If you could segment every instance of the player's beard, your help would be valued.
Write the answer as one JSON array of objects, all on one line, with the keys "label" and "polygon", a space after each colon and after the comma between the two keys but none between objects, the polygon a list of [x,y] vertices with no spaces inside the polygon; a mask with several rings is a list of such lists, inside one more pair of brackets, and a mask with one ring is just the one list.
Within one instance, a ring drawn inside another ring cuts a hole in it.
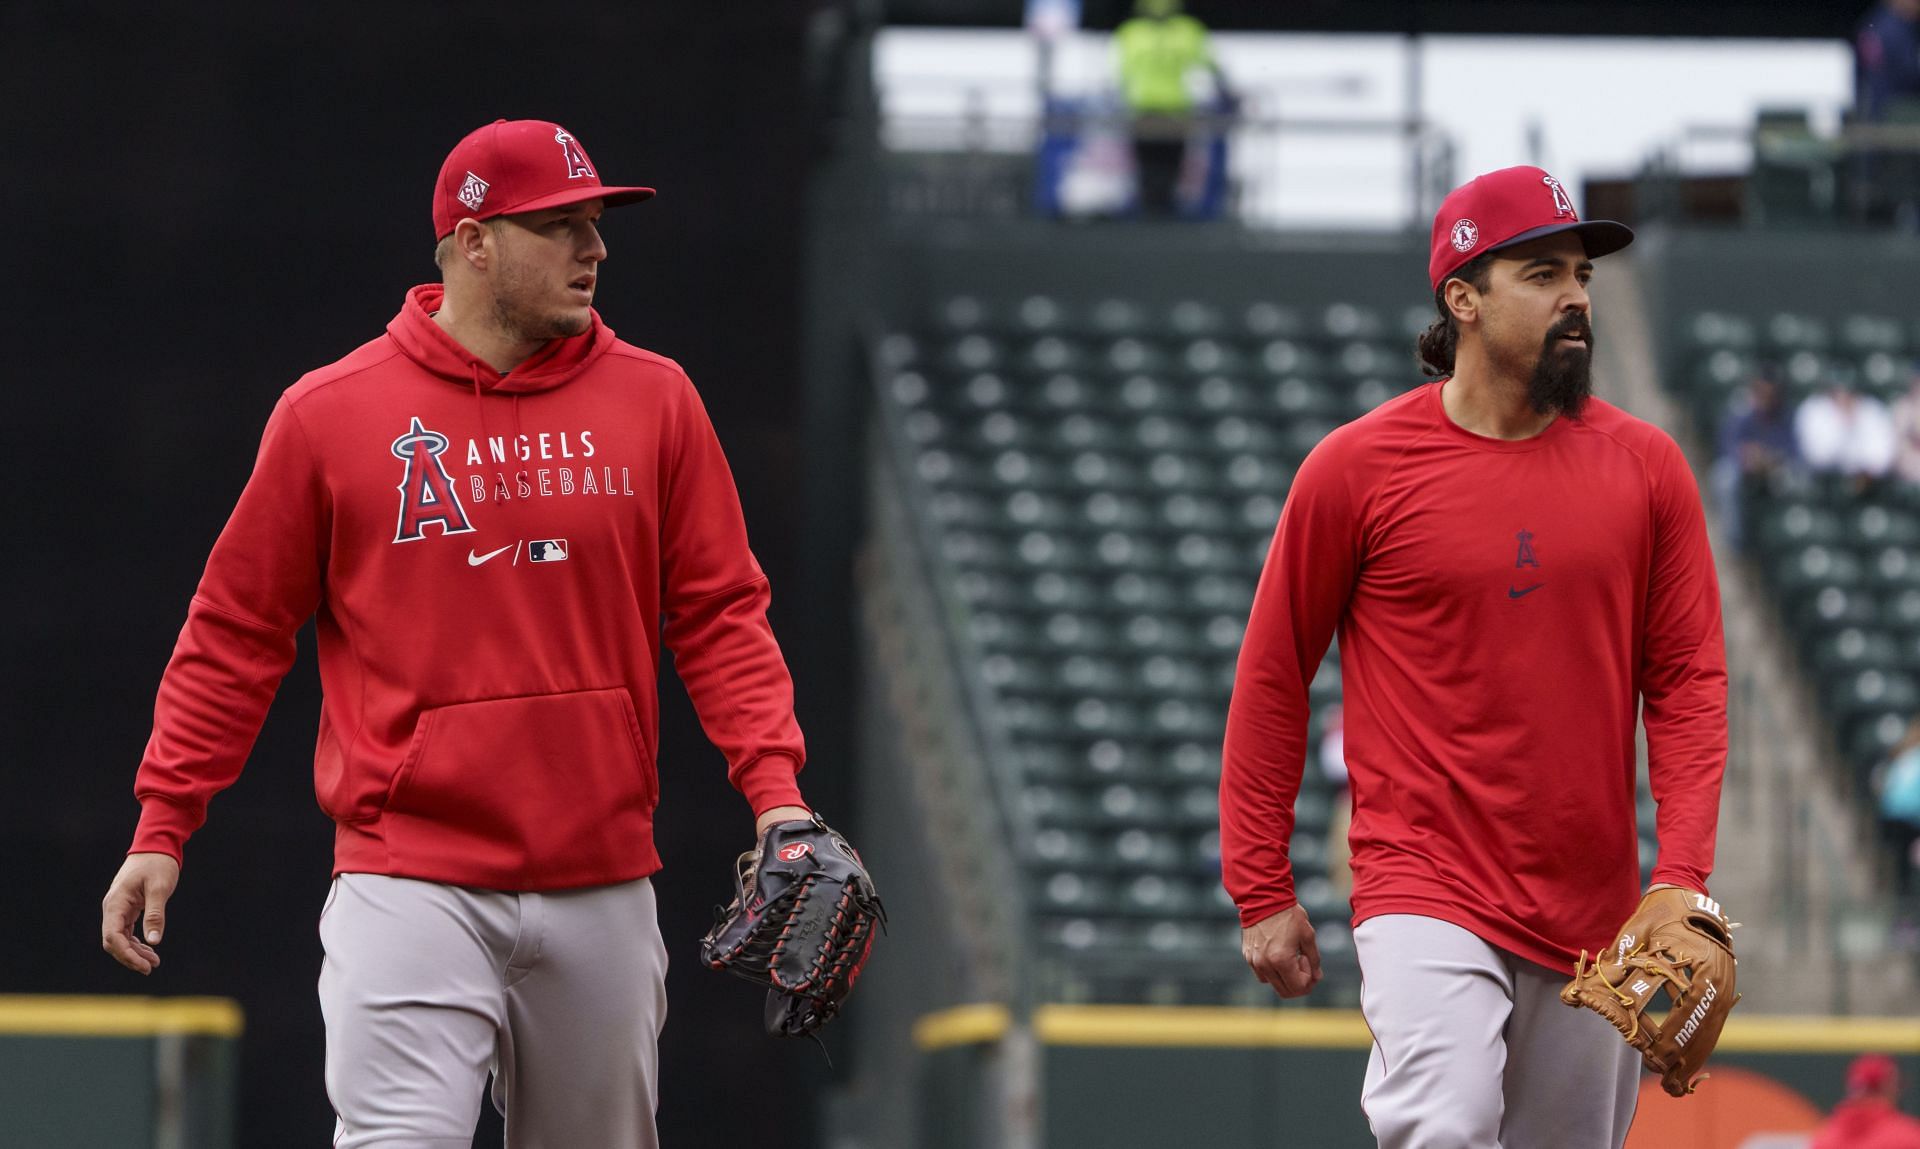
[{"label": "player's beard", "polygon": [[[1594,337],[1591,325],[1585,314],[1573,313],[1548,331],[1528,384],[1528,399],[1534,411],[1543,415],[1560,413],[1578,419],[1591,393],[1591,367]],[[1585,338],[1585,347],[1575,347],[1561,342],[1566,335],[1579,335]]]},{"label": "player's beard", "polygon": [[590,317],[584,309],[577,310],[551,302],[552,290],[538,273],[521,263],[507,262],[500,268],[493,286],[493,319],[500,331],[516,342],[539,343],[580,334],[590,326]]}]

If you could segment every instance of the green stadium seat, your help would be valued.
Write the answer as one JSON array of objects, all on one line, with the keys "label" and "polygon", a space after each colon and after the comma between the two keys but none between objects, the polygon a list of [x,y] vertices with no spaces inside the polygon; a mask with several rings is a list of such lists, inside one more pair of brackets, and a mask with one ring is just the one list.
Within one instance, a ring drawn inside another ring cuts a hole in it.
[{"label": "green stadium seat", "polygon": [[1320,314],[1320,328],[1329,336],[1337,340],[1364,339],[1379,339],[1388,332],[1388,325],[1378,310],[1365,304],[1343,301],[1328,305]]},{"label": "green stadium seat", "polygon": [[1188,299],[1175,302],[1167,311],[1165,328],[1176,334],[1190,337],[1212,335],[1224,332],[1227,328],[1227,320],[1224,310],[1212,302],[1194,299]]},{"label": "green stadium seat", "polygon": [[1294,375],[1280,378],[1271,389],[1271,405],[1283,420],[1311,419],[1321,424],[1330,423],[1341,417],[1349,403],[1342,399],[1342,388],[1335,388],[1303,376]]},{"label": "green stadium seat", "polygon": [[1815,543],[1833,545],[1849,537],[1846,521],[1841,514],[1824,506],[1803,502],[1775,503],[1763,512],[1757,530],[1757,542],[1768,551],[1796,549]]},{"label": "green stadium seat", "polygon": [[1896,545],[1910,547],[1920,545],[1920,516],[1907,509],[1877,504],[1869,504],[1851,512],[1847,517],[1850,536],[1864,545]]},{"label": "green stadium seat", "polygon": [[1257,302],[1247,306],[1241,313],[1241,329],[1250,337],[1261,340],[1280,338],[1298,338],[1307,332],[1307,325],[1298,309],[1287,305],[1271,302]]},{"label": "green stadium seat", "polygon": [[1199,338],[1177,345],[1175,366],[1189,378],[1196,379],[1225,374],[1241,374],[1247,372],[1251,365],[1247,357],[1240,348],[1224,340],[1212,338]]},{"label": "green stadium seat", "polygon": [[1686,336],[1693,346],[1704,349],[1717,349],[1750,350],[1757,344],[1757,335],[1754,325],[1745,317],[1718,312],[1708,311],[1697,313],[1685,326]]},{"label": "green stadium seat", "polygon": [[1045,912],[1060,913],[1110,912],[1117,906],[1117,898],[1111,884],[1104,878],[1088,873],[1070,870],[1062,870],[1040,876],[1036,884],[1036,900]]},{"label": "green stadium seat", "polygon": [[1781,312],[1771,315],[1766,322],[1764,332],[1767,345],[1777,350],[1788,351],[1803,349],[1824,350],[1829,346],[1831,339],[1830,328],[1825,321],[1809,315]]},{"label": "green stadium seat", "polygon": [[1108,335],[1129,335],[1146,329],[1148,322],[1147,311],[1139,304],[1127,299],[1109,298],[1098,301],[1091,306],[1089,313],[1092,329]]},{"label": "green stadium seat", "polygon": [[1877,715],[1884,712],[1913,713],[1920,710],[1920,689],[1912,676],[1900,670],[1871,667],[1840,676],[1827,684],[1827,699],[1831,710],[1844,721],[1862,714]]},{"label": "green stadium seat", "polygon": [[1091,578],[1076,572],[1044,571],[1033,575],[1023,590],[1024,601],[1048,610],[1085,611],[1095,609],[1101,601],[1101,589]]},{"label": "green stadium seat", "polygon": [[976,330],[988,324],[989,314],[986,304],[976,296],[960,294],[945,298],[936,305],[933,317],[933,325],[936,329],[951,332],[966,332]]},{"label": "green stadium seat", "polygon": [[1867,556],[1866,571],[1869,584],[1876,586],[1885,594],[1895,595],[1907,588],[1920,588],[1920,554],[1909,544],[1891,544],[1871,550]]},{"label": "green stadium seat", "polygon": [[1886,625],[1910,631],[1920,629],[1920,589],[1908,587],[1884,600],[1880,618]]},{"label": "green stadium seat", "polygon": [[1312,375],[1322,369],[1321,357],[1305,343],[1296,339],[1280,338],[1265,342],[1257,350],[1257,370],[1276,379],[1299,375]]},{"label": "green stadium seat", "polygon": [[1839,326],[1839,347],[1861,355],[1872,352],[1899,354],[1907,348],[1906,334],[1901,320],[1888,316],[1856,314],[1844,317]]},{"label": "green stadium seat", "polygon": [[1100,352],[1098,362],[1103,369],[1119,375],[1161,375],[1166,373],[1172,365],[1168,348],[1160,342],[1131,335],[1126,335],[1110,340]]},{"label": "green stadium seat", "polygon": [[1005,341],[999,337],[975,331],[955,336],[942,347],[937,358],[938,365],[945,370],[955,372],[979,372],[997,368],[1006,357],[1009,349]]},{"label": "green stadium seat", "polygon": [[1078,759],[1089,777],[1108,780],[1157,781],[1161,774],[1156,757],[1140,742],[1101,738],[1085,744]]},{"label": "green stadium seat", "polygon": [[1381,343],[1356,340],[1340,345],[1336,353],[1327,360],[1330,367],[1348,380],[1353,380],[1404,371],[1408,365],[1409,350]]},{"label": "green stadium seat", "polygon": [[1193,388],[1194,401],[1199,409],[1210,414],[1218,414],[1246,411],[1254,407],[1257,401],[1255,391],[1239,378],[1218,374],[1210,374],[1200,380]]},{"label": "green stadium seat", "polygon": [[1874,351],[1862,356],[1858,362],[1859,375],[1864,389],[1887,401],[1895,400],[1906,388],[1910,371],[1899,355],[1885,351]]},{"label": "green stadium seat", "polygon": [[1095,836],[1083,830],[1058,827],[1047,827],[1034,832],[1031,849],[1033,860],[1049,869],[1075,871],[1088,869],[1095,861],[1099,853]]},{"label": "green stadium seat", "polygon": [[1038,375],[1083,371],[1095,360],[1088,346],[1076,340],[1055,334],[1046,334],[1020,346],[1011,354],[1010,363],[1016,369]]},{"label": "green stadium seat", "polygon": [[1170,830],[1134,826],[1120,831],[1103,840],[1102,860],[1113,867],[1126,870],[1146,870],[1175,873],[1185,869],[1185,854],[1181,837]]},{"label": "green stadium seat", "polygon": [[1040,406],[1051,412],[1069,412],[1085,410],[1095,405],[1101,396],[1101,390],[1079,374],[1068,372],[1057,372],[1048,376],[1040,385],[1037,391]]},{"label": "green stadium seat", "polygon": [[1819,678],[1824,681],[1864,669],[1898,665],[1901,655],[1898,643],[1887,633],[1850,626],[1841,629],[1818,640],[1815,645],[1813,664]]},{"label": "green stadium seat", "polygon": [[1040,293],[1023,298],[1014,309],[1014,323],[1020,329],[1032,333],[1051,332],[1072,328],[1071,317],[1061,300]]}]

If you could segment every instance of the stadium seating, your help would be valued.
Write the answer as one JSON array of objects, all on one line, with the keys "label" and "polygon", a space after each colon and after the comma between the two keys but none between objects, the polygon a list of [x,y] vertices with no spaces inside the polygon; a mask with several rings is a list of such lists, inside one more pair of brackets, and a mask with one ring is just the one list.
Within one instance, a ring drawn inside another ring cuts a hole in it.
[{"label": "stadium seating", "polygon": [[[1920,703],[1920,491],[1891,481],[1861,492],[1846,481],[1827,476],[1787,475],[1770,487],[1748,487],[1740,509],[1752,562],[1777,599],[1781,618],[1820,691],[1839,751],[1861,784],[1902,735]],[[1800,402],[1833,376],[1846,378],[1862,391],[1890,402],[1907,387],[1909,355],[1920,348],[1920,331],[1892,317],[1858,312],[1833,320],[1789,313],[1759,314],[1701,311],[1680,321],[1668,348],[1666,377],[1706,440],[1711,438],[1740,388],[1762,363],[1775,365],[1792,404]]]},{"label": "stadium seating", "polygon": [[[884,423],[907,475],[926,550],[969,673],[985,687],[990,722],[1003,735],[1027,840],[1017,844],[1052,999],[1187,1002],[1272,1000],[1239,959],[1237,916],[1219,881],[1217,802],[1220,746],[1235,660],[1261,564],[1297,464],[1328,431],[1420,381],[1410,346],[1431,312],[1339,302],[1308,310],[1265,301],[1239,307],[1198,299],[1157,307],[1138,300],[955,296],[939,300],[927,318],[877,337],[871,350],[881,385]],[[1302,899],[1314,921],[1329,976],[1316,1004],[1358,1003],[1346,899],[1328,872],[1328,834],[1342,796],[1311,761],[1305,773],[1292,852]],[[1312,684],[1314,746],[1340,689],[1337,649]]]}]

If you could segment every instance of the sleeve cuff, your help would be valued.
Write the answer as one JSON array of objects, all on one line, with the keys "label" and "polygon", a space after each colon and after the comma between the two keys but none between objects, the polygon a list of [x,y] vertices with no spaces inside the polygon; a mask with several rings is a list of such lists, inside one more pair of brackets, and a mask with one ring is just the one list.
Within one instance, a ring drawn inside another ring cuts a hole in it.
[{"label": "sleeve cuff", "polygon": [[796,777],[802,765],[796,757],[785,752],[764,754],[742,769],[735,779],[736,788],[747,798],[756,818],[773,808],[790,805],[810,808],[801,796]]},{"label": "sleeve cuff", "polygon": [[192,812],[173,802],[155,795],[142,799],[142,813],[128,853],[158,853],[167,855],[183,865],[183,844],[201,821]]},{"label": "sleeve cuff", "polygon": [[1285,896],[1265,899],[1238,907],[1241,928],[1247,928],[1276,914],[1292,908],[1299,903],[1289,890]]}]

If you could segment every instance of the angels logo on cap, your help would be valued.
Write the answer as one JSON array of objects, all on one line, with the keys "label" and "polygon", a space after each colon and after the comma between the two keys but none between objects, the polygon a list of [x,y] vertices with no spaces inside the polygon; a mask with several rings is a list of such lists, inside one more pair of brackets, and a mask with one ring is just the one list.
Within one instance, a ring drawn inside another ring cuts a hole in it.
[{"label": "angels logo on cap", "polygon": [[568,178],[595,177],[596,173],[588,161],[584,152],[572,135],[563,129],[555,131],[554,140],[561,145],[566,159]]},{"label": "angels logo on cap", "polygon": [[1430,285],[1436,290],[1471,260],[1503,248],[1567,231],[1578,235],[1590,260],[1625,248],[1634,239],[1631,229],[1614,221],[1581,221],[1566,187],[1557,179],[1538,167],[1518,166],[1487,173],[1454,190],[1443,201],[1433,220],[1429,265]]}]

